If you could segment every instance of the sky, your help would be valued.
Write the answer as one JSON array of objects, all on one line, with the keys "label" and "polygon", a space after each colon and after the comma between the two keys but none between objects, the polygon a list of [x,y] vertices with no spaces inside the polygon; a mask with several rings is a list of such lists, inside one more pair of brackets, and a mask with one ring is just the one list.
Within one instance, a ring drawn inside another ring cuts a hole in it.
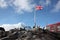
[{"label": "sky", "polygon": [[[9,25],[13,24],[11,25],[17,24],[18,26],[19,23],[24,24],[28,26],[33,26],[34,24],[34,11],[36,14],[36,24],[41,26],[42,27],[48,25],[46,24],[51,24],[55,23],[60,22],[60,17],[59,19],[60,15],[60,0],[0,0],[0,26],[4,26],[5,24],[5,26],[9,24]],[[42,10],[36,10],[35,12],[35,7],[40,5],[44,7],[43,8]]]}]

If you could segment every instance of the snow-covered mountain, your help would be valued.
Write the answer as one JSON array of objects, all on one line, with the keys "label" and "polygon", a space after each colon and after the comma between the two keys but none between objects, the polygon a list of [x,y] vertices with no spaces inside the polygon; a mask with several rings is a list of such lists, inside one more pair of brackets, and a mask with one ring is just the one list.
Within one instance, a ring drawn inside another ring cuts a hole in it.
[{"label": "snow-covered mountain", "polygon": [[16,24],[4,24],[0,25],[0,27],[2,27],[7,31],[9,31],[11,29],[18,28],[22,28],[26,27],[24,23],[20,23]]}]

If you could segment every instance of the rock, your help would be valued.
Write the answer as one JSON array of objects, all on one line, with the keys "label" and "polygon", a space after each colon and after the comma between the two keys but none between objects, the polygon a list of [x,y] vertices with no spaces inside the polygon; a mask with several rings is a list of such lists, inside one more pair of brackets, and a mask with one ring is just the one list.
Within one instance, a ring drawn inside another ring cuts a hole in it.
[{"label": "rock", "polygon": [[[18,31],[20,30],[16,30],[12,31],[14,30],[6,31],[1,31],[0,29],[0,40],[60,40],[54,37],[55,34],[50,32],[46,31],[48,33],[44,33],[42,32],[43,30],[39,28],[34,28],[36,29],[25,31],[27,30],[22,30]],[[53,34],[54,34],[54,35],[53,36]],[[4,37],[4,35],[5,35],[5,36]]]}]

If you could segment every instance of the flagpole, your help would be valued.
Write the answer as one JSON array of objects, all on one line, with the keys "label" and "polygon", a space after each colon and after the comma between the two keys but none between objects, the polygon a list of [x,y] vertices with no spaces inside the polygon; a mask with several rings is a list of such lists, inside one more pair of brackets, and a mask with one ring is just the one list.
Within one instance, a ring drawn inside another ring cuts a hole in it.
[{"label": "flagpole", "polygon": [[42,6],[36,6],[35,10],[34,11],[34,25],[36,28],[36,10],[42,10]]},{"label": "flagpole", "polygon": [[34,25],[36,28],[36,8],[34,11]]}]

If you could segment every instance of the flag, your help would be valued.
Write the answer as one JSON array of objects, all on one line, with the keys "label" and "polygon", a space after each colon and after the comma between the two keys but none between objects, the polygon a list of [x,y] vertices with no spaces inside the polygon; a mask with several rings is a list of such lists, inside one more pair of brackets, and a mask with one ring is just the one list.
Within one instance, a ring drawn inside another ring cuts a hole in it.
[{"label": "flag", "polygon": [[41,6],[36,6],[36,10],[42,10],[44,8]]}]

